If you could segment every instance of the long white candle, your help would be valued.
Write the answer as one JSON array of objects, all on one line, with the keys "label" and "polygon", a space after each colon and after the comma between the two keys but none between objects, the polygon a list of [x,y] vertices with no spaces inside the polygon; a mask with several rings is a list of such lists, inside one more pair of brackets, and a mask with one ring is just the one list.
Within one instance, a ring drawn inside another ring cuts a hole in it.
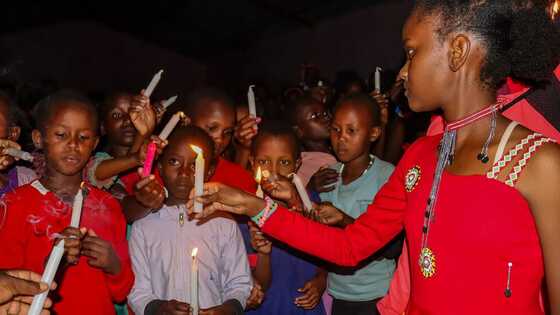
[{"label": "long white candle", "polygon": [[34,161],[33,160],[33,156],[28,152],[20,150],[13,148],[7,148],[2,152],[13,157],[30,162]]},{"label": "long white candle", "polygon": [[[50,255],[46,266],[42,276],[41,281],[46,283],[50,286],[53,280],[59,265],[64,253],[64,240],[61,240],[53,249]],[[39,315],[43,307],[49,291],[47,291],[40,294],[36,295],[33,299],[28,315]]]},{"label": "long white candle", "polygon": [[249,115],[253,117],[256,117],[256,101],[254,92],[253,88],[256,86],[252,85],[250,85],[248,91],[248,101]]},{"label": "long white candle", "polygon": [[[47,264],[43,273],[41,281],[48,284],[49,288],[54,278],[64,253],[64,246],[65,242],[63,238],[56,246],[54,246],[49,257]],[[79,190],[74,199],[71,218],[70,226],[75,228],[79,227],[83,205],[83,187],[84,183],[82,182]],[[39,315],[43,307],[49,291],[47,291],[37,295],[34,297],[28,315]]]},{"label": "long white candle", "polygon": [[[197,154],[195,165],[195,197],[203,195],[204,173],[205,162],[203,152],[200,148],[194,145],[191,145],[192,150]],[[194,213],[201,213],[203,208],[203,204],[195,200],[194,205]]]},{"label": "long white candle", "polygon": [[199,314],[198,295],[198,265],[197,256],[198,248],[193,248],[191,255],[192,259],[191,270],[191,298],[190,305],[193,311],[192,314],[197,315]]},{"label": "long white candle", "polygon": [[73,207],[70,225],[71,227],[78,228],[80,223],[81,216],[83,205],[83,189],[84,183],[82,182],[80,186],[80,188],[78,192],[74,198]]},{"label": "long white candle", "polygon": [[255,178],[256,181],[258,185],[257,187],[256,196],[260,198],[262,198],[264,197],[264,193],[262,189],[261,184],[262,174],[260,166],[259,166],[256,173]]},{"label": "long white candle", "polygon": [[294,173],[292,176],[292,180],[297,190],[301,200],[302,200],[305,210],[308,211],[312,210],[312,204],[310,200],[306,190],[301,180],[298,175]]},{"label": "long white candle", "polygon": [[375,90],[378,92],[382,91],[381,90],[381,85],[380,87],[381,81],[380,83],[381,78],[381,74],[382,68],[380,67],[376,67],[375,74],[375,83],[374,81],[375,86]]},{"label": "long white candle", "polygon": [[178,112],[173,115],[159,135],[159,139],[166,140],[169,136],[180,120],[184,118],[185,116],[183,112]]},{"label": "long white candle", "polygon": [[163,70],[160,70],[155,74],[147,87],[144,92],[144,95],[149,98],[158,84],[161,79],[161,76],[163,72]]},{"label": "long white candle", "polygon": [[165,109],[170,106],[177,100],[178,96],[179,95],[174,95],[176,96],[173,96],[164,101],[163,101],[162,105],[164,109]]}]

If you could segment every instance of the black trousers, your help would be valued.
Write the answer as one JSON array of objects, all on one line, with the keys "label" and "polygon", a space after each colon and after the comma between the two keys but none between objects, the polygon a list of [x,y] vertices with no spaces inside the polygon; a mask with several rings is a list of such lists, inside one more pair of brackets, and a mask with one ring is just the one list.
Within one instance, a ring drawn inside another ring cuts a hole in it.
[{"label": "black trousers", "polygon": [[376,305],[379,299],[368,301],[363,301],[357,302],[334,299],[333,302],[331,315],[379,315]]}]

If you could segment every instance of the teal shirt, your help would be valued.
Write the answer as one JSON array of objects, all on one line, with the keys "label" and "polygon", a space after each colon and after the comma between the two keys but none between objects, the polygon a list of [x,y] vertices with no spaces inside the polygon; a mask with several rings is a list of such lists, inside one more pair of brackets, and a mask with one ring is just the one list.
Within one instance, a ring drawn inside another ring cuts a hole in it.
[{"label": "teal shirt", "polygon": [[[328,293],[337,299],[348,301],[367,301],[379,298],[383,296],[387,293],[390,281],[394,273],[396,262],[392,259],[375,260],[358,269],[345,270],[344,274],[338,274],[331,271],[328,275]],[[367,172],[359,178],[348,184],[344,185],[339,181],[333,191],[320,194],[321,201],[328,201],[351,217],[356,219],[365,211],[379,190],[386,182],[394,170],[394,166],[375,157],[373,164]],[[338,163],[330,167],[339,171],[342,165]]]}]

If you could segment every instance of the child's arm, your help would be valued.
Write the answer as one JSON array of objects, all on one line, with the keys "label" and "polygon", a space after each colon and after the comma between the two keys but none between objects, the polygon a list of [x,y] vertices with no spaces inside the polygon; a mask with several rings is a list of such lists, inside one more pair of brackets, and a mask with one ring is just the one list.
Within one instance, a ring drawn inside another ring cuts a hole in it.
[{"label": "child's arm", "polygon": [[262,119],[258,117],[246,116],[238,122],[235,128],[234,139],[235,137],[235,162],[240,165],[245,169],[248,165],[252,140],[257,134],[258,130],[258,124]]},{"label": "child's arm", "polygon": [[302,293],[302,295],[295,299],[294,303],[299,307],[308,310],[314,309],[321,300],[321,298],[326,288],[326,282],[327,272],[318,266],[316,275],[303,286],[303,288],[298,289],[298,292]]},{"label": "child's arm", "polygon": [[[113,184],[115,177],[122,173],[130,170],[143,164],[146,156],[147,149],[149,142],[144,140],[141,149],[122,157],[113,158],[108,155],[102,156],[96,156],[92,164],[88,169],[88,178],[90,182],[99,188],[109,188],[111,184]],[[161,154],[166,144],[167,143],[157,137],[153,137],[149,140],[156,144],[157,150],[157,155]]]},{"label": "child's arm", "polygon": [[[219,242],[223,259],[223,268],[221,277],[223,290],[222,295],[222,300],[226,302],[220,306],[229,310],[240,306],[240,311],[242,313],[251,290],[252,286],[251,274],[247,256],[241,233],[236,223],[231,220],[223,219],[223,233]],[[227,313],[230,314],[238,314],[236,313]]]},{"label": "child's arm", "polygon": [[254,223],[250,221],[249,223],[251,238],[251,243],[252,247],[256,250],[258,255],[257,264],[253,272],[255,279],[262,287],[265,292],[267,291],[270,286],[271,280],[271,272],[270,255],[272,247],[272,243],[266,238]]},{"label": "child's arm", "polygon": [[144,178],[134,185],[134,196],[127,196],[122,201],[123,212],[127,222],[131,224],[135,221],[144,217],[155,210],[160,209],[165,199],[165,194],[163,186],[158,183],[153,174],[148,177]]}]

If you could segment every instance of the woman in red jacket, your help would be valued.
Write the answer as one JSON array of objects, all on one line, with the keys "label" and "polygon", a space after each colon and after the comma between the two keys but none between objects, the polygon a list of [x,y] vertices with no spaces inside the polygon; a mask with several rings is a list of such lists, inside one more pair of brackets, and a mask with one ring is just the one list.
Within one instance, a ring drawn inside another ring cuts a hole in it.
[{"label": "woman in red jacket", "polygon": [[[416,111],[442,110],[447,124],[442,135],[421,138],[411,146],[388,181],[364,214],[344,229],[323,226],[277,205],[269,199],[262,200],[220,184],[206,184],[206,195],[198,199],[208,204],[200,218],[218,209],[249,215],[262,227],[263,232],[296,248],[340,265],[355,265],[382,247],[404,228],[407,234],[411,271],[411,295],[408,314],[544,314],[539,305],[539,292],[546,274],[551,314],[560,314],[560,211],[560,148],[548,138],[512,123],[498,113],[502,104],[497,100],[496,91],[508,76],[532,84],[543,84],[559,61],[560,37],[547,15],[545,0],[492,0],[450,1],[418,0],[403,29],[403,42],[408,59],[400,72],[411,108]],[[319,205],[318,211],[326,222],[336,222],[343,219],[338,210],[326,205]]]}]

